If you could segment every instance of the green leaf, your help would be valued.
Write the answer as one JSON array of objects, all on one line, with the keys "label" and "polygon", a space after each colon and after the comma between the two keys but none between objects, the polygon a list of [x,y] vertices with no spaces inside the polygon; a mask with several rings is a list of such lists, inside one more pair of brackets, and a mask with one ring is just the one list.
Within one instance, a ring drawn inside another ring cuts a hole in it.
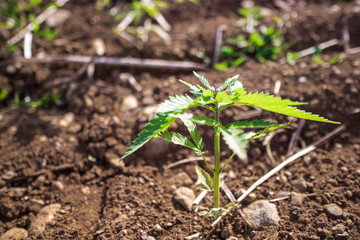
[{"label": "green leaf", "polygon": [[230,85],[230,92],[232,92],[238,89],[243,89],[243,86],[241,82],[240,81],[236,81],[231,87]]},{"label": "green leaf", "polygon": [[191,114],[187,113],[182,113],[184,114],[169,114],[169,116],[176,118],[191,120],[193,122],[201,124],[206,125],[217,127],[222,127],[222,125],[220,123],[213,119],[205,117],[206,116],[195,116]]},{"label": "green leaf", "polygon": [[307,103],[295,102],[291,101],[287,99],[283,99],[275,97],[271,95],[262,93],[250,93],[241,96],[237,95],[234,96],[235,100],[235,105],[244,105],[256,107],[262,109],[273,112],[289,116],[310,120],[322,122],[333,123],[339,124],[339,122],[335,122],[319,116],[320,115],[313,114],[309,112],[305,112],[304,110],[300,110],[291,106],[299,105],[303,105]]},{"label": "green leaf", "polygon": [[225,126],[226,129],[233,128],[264,128],[272,126],[279,124],[275,122],[270,122],[262,120],[254,120],[252,121],[241,121],[233,122]]},{"label": "green leaf", "polygon": [[203,92],[200,88],[180,79],[179,81],[184,84],[190,88],[190,91],[194,96],[196,98],[200,97]]},{"label": "green leaf", "polygon": [[232,102],[232,100],[231,100],[226,92],[222,91],[223,92],[218,92],[216,95],[215,100],[216,98],[217,103],[219,103],[219,105],[224,105]]},{"label": "green leaf", "polygon": [[190,134],[193,141],[199,150],[203,151],[203,143],[202,145],[203,140],[197,127],[195,123],[194,123],[190,120],[182,118],[180,118],[183,122],[184,124],[187,128]]},{"label": "green leaf", "polygon": [[173,144],[179,145],[192,149],[195,153],[198,156],[203,154],[203,152],[194,145],[190,140],[178,133],[165,131],[166,132],[159,133],[158,136],[164,140],[170,142],[175,143]]},{"label": "green leaf", "polygon": [[246,134],[245,138],[249,141],[253,140],[258,138],[267,136],[268,133],[272,131],[276,130],[280,128],[289,128],[290,123],[291,125],[291,120],[290,122],[282,124],[278,124],[271,126],[267,127],[264,129],[258,132],[254,133],[255,132],[250,132]]},{"label": "green leaf", "polygon": [[0,101],[5,100],[8,96],[8,91],[4,88],[0,88]]},{"label": "green leaf", "polygon": [[314,55],[312,58],[313,61],[321,66],[325,65],[324,64],[324,62],[319,55]]},{"label": "green leaf", "polygon": [[242,130],[238,129],[230,129],[220,128],[223,138],[225,142],[232,151],[241,159],[246,159],[247,157],[246,153],[247,143],[244,132]]},{"label": "green leaf", "polygon": [[162,103],[160,105],[157,111],[160,112],[183,112],[192,107],[195,106],[194,101],[192,98],[187,95],[174,95],[176,96],[171,96],[170,95],[169,100],[166,100]]},{"label": "green leaf", "polygon": [[139,133],[137,138],[136,139],[132,141],[132,144],[121,158],[122,159],[130,155],[136,151],[152,139],[159,133],[165,131],[176,119],[176,117],[170,117],[166,114],[162,113],[157,113],[158,117],[151,120],[149,124],[145,126],[145,130]]},{"label": "green leaf", "polygon": [[193,70],[194,75],[199,79],[204,86],[212,91],[215,91],[214,87],[211,86],[208,81],[205,77],[198,74],[194,71]]},{"label": "green leaf", "polygon": [[212,191],[213,189],[213,184],[211,176],[204,170],[198,166],[195,167],[196,174],[197,174],[200,181],[205,187],[205,189],[203,190]]},{"label": "green leaf", "polygon": [[236,83],[239,76],[240,75],[235,75],[234,77],[226,79],[223,85],[216,90],[219,92],[226,90],[228,87],[232,86]]},{"label": "green leaf", "polygon": [[229,67],[228,68],[228,63],[225,61],[222,62],[214,64],[214,68],[218,70],[225,71],[227,71]]},{"label": "green leaf", "polygon": [[330,59],[329,63],[332,65],[337,63],[342,60],[342,59],[341,55],[336,55],[336,56]]}]

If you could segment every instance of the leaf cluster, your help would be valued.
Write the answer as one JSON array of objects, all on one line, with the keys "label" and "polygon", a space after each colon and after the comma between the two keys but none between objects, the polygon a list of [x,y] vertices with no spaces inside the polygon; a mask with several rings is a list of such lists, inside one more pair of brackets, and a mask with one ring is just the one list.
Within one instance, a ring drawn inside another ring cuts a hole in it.
[{"label": "leaf cluster", "polygon": [[267,60],[276,60],[280,54],[281,54],[291,45],[285,41],[285,37],[281,29],[281,19],[275,18],[276,26],[266,26],[262,21],[263,15],[259,13],[259,7],[256,6],[252,8],[242,8],[237,11],[243,17],[239,19],[240,25],[240,33],[234,38],[228,38],[226,41],[227,44],[221,48],[220,55],[221,62],[215,65],[215,68],[222,70],[226,70],[230,67],[236,67],[240,65],[249,58],[253,58],[259,62],[263,63]]},{"label": "leaf cluster", "polygon": [[[314,114],[299,109],[295,106],[307,104],[304,103],[283,99],[261,92],[251,93],[246,92],[240,81],[237,80],[238,75],[225,80],[224,84],[218,88],[211,86],[207,79],[194,72],[195,75],[202,84],[193,85],[184,81],[180,81],[189,87],[194,99],[188,95],[179,95],[171,96],[160,105],[158,110],[157,117],[153,119],[144,127],[144,131],[140,133],[133,143],[122,157],[122,159],[132,154],[150,140],[156,138],[161,138],[165,140],[194,150],[195,154],[200,155],[204,155],[202,140],[196,124],[206,125],[219,128],[225,142],[228,146],[238,157],[242,158],[246,157],[245,149],[247,141],[265,136],[269,132],[279,128],[287,127],[288,124],[282,124],[262,120],[244,121],[238,121],[224,125],[213,119],[203,116],[195,116],[190,113],[184,113],[188,110],[194,107],[201,107],[213,112],[223,110],[231,106],[243,105],[250,106],[276,113],[316,121],[332,123],[337,123]],[[180,134],[167,130],[176,119],[180,119],[186,126],[191,136],[191,140]],[[252,129],[246,133],[244,129]],[[261,129],[258,131],[253,131],[255,129]],[[214,109],[216,105],[219,109]]]}]

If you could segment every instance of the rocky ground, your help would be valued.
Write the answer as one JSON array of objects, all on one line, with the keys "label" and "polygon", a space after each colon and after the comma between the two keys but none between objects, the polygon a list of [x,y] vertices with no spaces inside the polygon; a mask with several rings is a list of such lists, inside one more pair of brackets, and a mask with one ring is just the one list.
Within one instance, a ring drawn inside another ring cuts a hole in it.
[{"label": "rocky ground", "polygon": [[[215,84],[237,74],[248,92],[263,91],[273,94],[276,81],[281,83],[279,96],[310,103],[304,109],[342,123],[347,129],[326,142],[315,150],[290,165],[260,186],[243,202],[242,211],[244,216],[237,212],[227,216],[215,227],[211,227],[212,219],[202,217],[191,209],[192,202],[200,193],[194,166],[198,164],[205,168],[205,163],[194,161],[172,167],[170,164],[193,156],[193,152],[159,141],[150,142],[141,150],[121,163],[119,159],[149,119],[153,117],[159,103],[175,93],[184,93],[188,90],[177,79],[197,83],[191,71],[96,66],[92,82],[84,73],[76,78],[78,90],[73,93],[65,105],[38,109],[13,107],[12,100],[16,92],[36,98],[47,92],[46,84],[77,74],[82,64],[70,64],[0,63],[0,86],[8,89],[11,94],[8,100],[1,102],[0,141],[0,239],[181,239],[200,232],[198,239],[360,239],[360,166],[359,109],[360,53],[345,53],[341,44],[325,50],[320,56],[327,62],[334,56],[341,54],[342,59],[338,64],[321,66],[308,57],[301,58],[293,67],[279,61],[262,63],[251,60],[225,73],[208,67],[198,72]],[[202,8],[192,4],[173,5],[163,13],[173,28],[170,33],[172,45],[165,45],[155,36],[140,50],[111,32],[112,20],[107,11],[95,11],[93,2],[85,1],[71,1],[63,7],[68,13],[66,22],[60,25],[56,39],[49,42],[34,38],[34,54],[63,55],[95,55],[94,41],[101,38],[106,48],[105,55],[111,57],[132,57],[203,62],[195,54],[201,50],[211,58],[213,51],[217,26],[223,24],[227,26],[223,37],[233,36],[238,16],[234,10],[240,6],[239,1],[225,0],[202,1]],[[298,51],[333,38],[342,39],[343,24],[348,23],[351,49],[360,45],[359,29],[360,7],[358,1],[324,1],[296,1],[287,9],[280,8],[274,1],[255,1],[271,14],[290,17],[284,29],[287,37],[298,42],[291,48]],[[300,123],[294,119],[293,128],[276,134],[271,140],[270,149],[275,161],[271,160],[262,140],[251,142],[248,151],[249,162],[245,164],[236,158],[225,170],[224,181],[236,198],[262,176],[285,159],[289,140]],[[306,121],[300,135],[298,150],[311,144],[338,126]],[[226,109],[223,121],[238,120],[249,108]],[[263,112],[259,117],[284,122],[289,119],[282,116]],[[212,200],[208,193],[198,207],[199,211],[211,208]],[[206,147],[212,145],[211,130],[201,129]],[[55,93],[64,90],[69,93],[70,84],[51,88]],[[229,199],[222,192],[221,205],[229,204]],[[231,153],[223,145],[221,156],[225,158]],[[181,123],[175,123],[174,130],[185,131]],[[132,75],[139,85],[131,84]],[[4,62],[12,57],[2,56]]]}]

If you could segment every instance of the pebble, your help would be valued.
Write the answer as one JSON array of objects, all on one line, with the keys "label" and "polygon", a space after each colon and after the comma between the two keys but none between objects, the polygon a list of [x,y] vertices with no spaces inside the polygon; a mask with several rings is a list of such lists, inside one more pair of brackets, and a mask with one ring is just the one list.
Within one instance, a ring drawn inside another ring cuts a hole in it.
[{"label": "pebble", "polygon": [[68,114],[67,112],[59,122],[59,125],[63,127],[67,127],[74,121],[75,117],[74,113],[70,112],[68,112]]},{"label": "pebble", "polygon": [[46,24],[50,27],[56,27],[62,24],[71,17],[71,12],[67,10],[63,9],[58,9],[55,13],[50,16],[46,21]]},{"label": "pebble", "polygon": [[291,199],[290,204],[293,206],[301,206],[303,203],[304,198],[308,195],[300,193],[292,192],[291,191],[290,197],[291,195]]},{"label": "pebble", "polygon": [[267,200],[258,200],[247,206],[248,207],[243,208],[243,213],[244,212],[248,221],[255,226],[259,226],[272,225],[278,226],[280,218],[275,204],[271,203]]},{"label": "pebble", "polygon": [[[255,193],[251,193],[242,201],[246,204],[248,204],[256,200],[257,197]],[[239,198],[245,191],[246,193],[246,190],[242,188],[239,189],[239,190],[234,193],[235,198]]]},{"label": "pebble", "polygon": [[55,181],[53,182],[51,187],[52,191],[61,191],[65,189],[63,188],[65,188],[63,183],[60,181]]},{"label": "pebble", "polygon": [[337,240],[346,239],[350,239],[350,235],[346,232],[342,232],[344,233],[336,234],[336,238]]},{"label": "pebble", "polygon": [[147,119],[151,119],[155,117],[156,116],[156,112],[159,106],[158,104],[154,104],[156,105],[151,105],[144,107],[142,111],[143,115],[145,115]]},{"label": "pebble", "polygon": [[193,180],[190,177],[186,172],[179,172],[179,173],[171,177],[169,180],[171,183],[180,186],[188,186],[193,184]]},{"label": "pebble", "polygon": [[333,204],[328,204],[324,206],[324,210],[328,216],[334,217],[339,218],[343,216],[343,211],[340,207],[335,204],[331,203]]},{"label": "pebble", "polygon": [[129,95],[124,98],[122,102],[121,109],[122,112],[126,112],[130,110],[136,109],[139,105],[139,103],[137,99],[134,95]]},{"label": "pebble", "polygon": [[81,124],[77,123],[72,123],[74,124],[71,124],[67,130],[68,133],[70,133],[74,134],[79,133],[82,127]]},{"label": "pebble", "polygon": [[28,233],[25,229],[21,228],[12,228],[3,234],[0,238],[0,240],[18,240],[27,239],[28,235]]},{"label": "pebble", "polygon": [[55,216],[56,213],[60,210],[61,206],[60,204],[56,203],[45,206],[41,209],[36,218],[34,222],[31,224],[30,228],[30,232],[34,234],[38,235],[45,231],[45,228],[47,224],[52,222],[54,220]]},{"label": "pebble", "polygon": [[339,223],[341,224],[338,224],[331,228],[331,229],[335,234],[344,233],[346,229],[346,228],[343,224]]},{"label": "pebble", "polygon": [[8,196],[13,197],[17,197],[19,198],[24,196],[27,190],[27,188],[21,187],[15,187],[13,188],[9,188],[8,191]]},{"label": "pebble", "polygon": [[293,181],[292,180],[292,185],[296,188],[301,192],[305,192],[307,189],[307,183],[303,178],[299,178],[297,179]]},{"label": "pebble", "polygon": [[103,56],[105,53],[106,49],[105,44],[103,40],[104,39],[99,38],[95,38],[97,39],[94,39],[92,43],[92,47],[93,47],[95,51],[98,56]]},{"label": "pebble", "polygon": [[192,204],[195,198],[195,196],[194,191],[189,188],[185,187],[181,187],[175,190],[174,200],[182,206],[188,211],[191,211],[192,209]]},{"label": "pebble", "polygon": [[226,239],[232,236],[233,234],[233,232],[232,225],[228,224],[221,232],[221,237],[225,239]]}]

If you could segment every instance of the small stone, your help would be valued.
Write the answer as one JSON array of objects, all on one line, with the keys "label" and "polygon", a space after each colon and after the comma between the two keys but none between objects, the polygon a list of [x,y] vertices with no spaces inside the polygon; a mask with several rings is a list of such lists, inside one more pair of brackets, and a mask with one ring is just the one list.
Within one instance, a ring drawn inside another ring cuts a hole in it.
[{"label": "small stone", "polygon": [[191,185],[193,184],[193,180],[190,177],[186,172],[179,172],[179,173],[173,176],[169,179],[169,182],[178,186],[186,186]]},{"label": "small stone", "polygon": [[156,238],[152,236],[149,236],[148,235],[147,240],[156,240]]},{"label": "small stone", "polygon": [[271,203],[267,200],[258,200],[247,206],[248,207],[243,208],[243,213],[244,212],[248,221],[255,226],[262,226],[273,225],[278,226],[280,218],[275,204]]},{"label": "small stone", "polygon": [[291,200],[290,202],[291,206],[301,206],[303,203],[304,198],[308,195],[304,194],[298,193],[295,192],[291,192]]},{"label": "small stone", "polygon": [[307,182],[302,178],[298,178],[300,179],[297,179],[293,181],[292,180],[292,185],[296,188],[301,192],[305,192],[307,189]]},{"label": "small stone", "polygon": [[341,224],[338,224],[331,228],[332,231],[336,234],[340,234],[345,232],[346,228],[343,224],[339,223]]},{"label": "small stone", "polygon": [[84,97],[85,104],[87,108],[92,108],[94,105],[94,103],[92,99],[87,95],[85,96]]},{"label": "small stone", "polygon": [[324,210],[328,215],[332,217],[339,218],[343,216],[343,211],[340,207],[335,204],[328,204],[324,206]]},{"label": "small stone", "polygon": [[221,237],[225,239],[226,239],[233,235],[233,232],[232,225],[228,224],[221,232]]},{"label": "small stone", "polygon": [[90,194],[91,192],[89,187],[88,186],[84,186],[86,187],[81,188],[82,193],[85,194]]},{"label": "small stone", "polygon": [[117,168],[118,169],[125,169],[125,165],[124,161],[120,160],[120,157],[113,153],[109,152],[108,151],[105,155],[105,158],[108,163],[113,167]]},{"label": "small stone", "polygon": [[72,123],[74,124],[71,124],[67,130],[68,133],[70,133],[74,134],[79,133],[82,127],[81,124],[77,123]]},{"label": "small stone", "polygon": [[200,225],[198,224],[193,226],[193,231],[197,232],[201,232],[203,229],[204,228]]},{"label": "small stone", "polygon": [[299,77],[298,81],[299,83],[303,83],[307,82],[307,77],[303,76]]},{"label": "small stone", "polygon": [[67,127],[73,122],[75,117],[74,113],[70,112],[68,112],[68,114],[67,112],[59,122],[59,125],[63,127]]},{"label": "small stone", "polygon": [[21,187],[15,187],[13,188],[9,188],[8,191],[8,195],[11,197],[15,197],[19,198],[24,196],[27,190],[27,188]]},{"label": "small stone", "polygon": [[130,96],[125,97],[122,102],[121,111],[123,112],[127,112],[127,111],[136,109],[139,105],[137,98],[133,95],[128,95]]},{"label": "small stone", "polygon": [[21,228],[12,228],[3,234],[0,238],[0,240],[23,240],[27,239],[28,235],[28,233],[25,229]]},{"label": "small stone", "polygon": [[188,211],[191,211],[192,209],[192,204],[195,198],[195,196],[194,191],[189,188],[185,187],[181,187],[175,190],[174,200],[182,206]]},{"label": "small stone", "polygon": [[227,238],[225,239],[227,240],[239,240],[237,237],[231,236]]},{"label": "small stone", "polygon": [[63,183],[60,181],[54,181],[51,188],[53,192],[54,191],[61,191],[65,189],[63,188],[65,188]]},{"label": "small stone", "polygon": [[[248,204],[256,200],[257,197],[255,193],[251,193],[242,201],[246,204]],[[239,190],[234,193],[235,198],[239,198],[242,194],[246,192],[246,190],[242,188],[239,189]]]},{"label": "small stone", "polygon": [[336,238],[334,239],[339,240],[343,240],[350,239],[350,235],[346,232],[342,232],[344,233],[336,234]]},{"label": "small stone", "polygon": [[159,231],[159,232],[163,231],[163,228],[159,225],[161,224],[157,224],[154,226],[154,230]]},{"label": "small stone", "polygon": [[151,105],[155,103],[156,102],[153,97],[149,96],[145,96],[142,100],[142,104],[145,105]]},{"label": "small stone", "polygon": [[62,24],[71,17],[71,12],[67,10],[63,9],[58,9],[55,13],[50,16],[46,21],[46,24],[50,27],[56,27]]},{"label": "small stone", "polygon": [[98,56],[103,56],[105,53],[106,49],[105,44],[103,40],[104,39],[99,38],[95,38],[97,39],[94,39],[92,43],[92,47],[93,47],[95,51]]},{"label": "small stone", "polygon": [[38,235],[42,234],[45,230],[46,225],[54,220],[55,216],[56,213],[60,210],[61,206],[61,205],[57,203],[53,203],[55,204],[48,205],[42,208],[39,213],[38,213],[35,221],[31,224],[30,228],[30,232],[34,234]]}]

